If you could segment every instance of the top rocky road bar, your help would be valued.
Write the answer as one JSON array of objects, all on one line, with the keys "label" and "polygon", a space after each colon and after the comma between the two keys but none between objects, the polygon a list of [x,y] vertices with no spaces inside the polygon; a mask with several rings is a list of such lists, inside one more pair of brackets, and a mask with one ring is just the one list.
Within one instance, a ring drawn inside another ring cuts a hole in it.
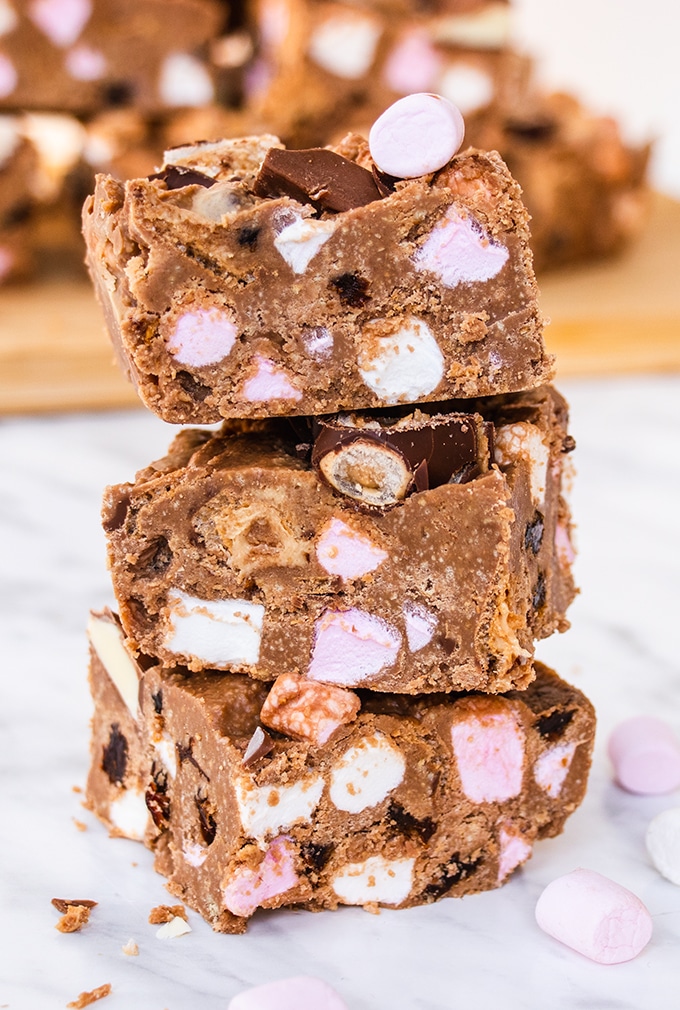
[{"label": "top rocky road bar", "polygon": [[273,135],[199,143],[167,151],[163,168],[154,176],[123,183],[101,175],[83,211],[88,264],[119,359],[146,406],[167,422],[212,423],[220,419],[318,414],[504,393],[534,388],[551,380],[554,361],[545,351],[529,241],[528,219],[519,187],[498,155],[471,149],[455,156],[440,170],[416,178],[396,179],[379,172],[363,139],[350,134],[336,148],[288,152]]}]

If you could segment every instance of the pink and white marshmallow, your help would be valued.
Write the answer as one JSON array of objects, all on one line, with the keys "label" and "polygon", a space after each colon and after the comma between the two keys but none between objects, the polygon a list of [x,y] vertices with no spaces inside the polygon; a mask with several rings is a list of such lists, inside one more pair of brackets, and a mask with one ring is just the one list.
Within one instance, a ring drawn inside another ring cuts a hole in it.
[{"label": "pink and white marshmallow", "polygon": [[225,906],[235,915],[249,916],[259,907],[292,889],[299,881],[295,868],[295,858],[296,848],[287,836],[279,836],[270,843],[259,866],[255,868],[242,866],[237,869],[223,890]]},{"label": "pink and white marshmallow", "polygon": [[680,740],[671,727],[664,720],[649,716],[635,716],[619,724],[610,736],[608,743],[608,753],[613,765],[615,779],[620,786],[630,792],[643,795],[657,795],[670,792],[680,787]]},{"label": "pink and white marshmallow", "polygon": [[346,611],[327,611],[316,621],[314,646],[307,674],[308,678],[328,683],[349,686],[357,686],[394,664],[402,643],[401,635],[397,629],[382,618],[356,608],[351,608]]},{"label": "pink and white marshmallow", "polygon": [[535,911],[537,923],[547,933],[574,950],[601,964],[616,964],[633,959],[646,947],[652,935],[652,919],[646,907],[636,895],[614,881],[594,871],[580,868],[555,880],[546,887],[539,898]]},{"label": "pink and white marshmallow", "polygon": [[238,994],[230,1001],[227,1010],[348,1010],[347,1005],[333,989],[320,979],[306,976],[298,976],[267,983]]},{"label": "pink and white marshmallow", "polygon": [[340,576],[344,580],[352,580],[363,576],[375,570],[388,556],[386,552],[375,545],[369,538],[334,516],[322,530],[316,545],[316,552],[319,563],[329,574]]},{"label": "pink and white marshmallow", "polygon": [[439,95],[424,93],[417,93],[406,96],[394,103],[374,122],[369,134],[369,146],[372,158],[379,169],[388,175],[400,178],[414,178],[434,172],[446,165],[461,146],[465,129],[462,115],[455,105]]}]

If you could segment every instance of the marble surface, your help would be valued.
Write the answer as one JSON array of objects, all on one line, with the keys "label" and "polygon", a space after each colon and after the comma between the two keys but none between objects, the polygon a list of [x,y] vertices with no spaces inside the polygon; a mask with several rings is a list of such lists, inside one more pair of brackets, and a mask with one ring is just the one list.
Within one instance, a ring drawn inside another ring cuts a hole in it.
[{"label": "marble surface", "polygon": [[[644,846],[645,826],[658,811],[680,804],[680,793],[648,799],[625,794],[613,784],[604,746],[615,723],[637,712],[664,716],[680,731],[680,670],[676,634],[680,619],[678,539],[680,376],[563,383],[571,403],[578,472],[573,498],[580,553],[576,572],[583,591],[571,611],[572,630],[539,646],[539,655],[590,696],[600,716],[596,753],[587,799],[559,838],[538,844],[532,859],[502,890],[417,909],[373,915],[351,907],[335,913],[259,913],[241,938],[216,934],[192,912],[190,935],[160,941],[146,919],[151,906],[170,900],[147,852],[136,843],[112,839],[80,803],[88,760],[89,697],[87,692],[85,627],[89,608],[111,603],[98,507],[104,485],[125,479],[165,451],[171,429],[143,412],[8,419],[0,425],[2,480],[2,703],[0,707],[0,870],[3,913],[0,917],[0,1006],[36,1010],[64,1006],[81,992],[110,981],[114,989],[105,1010],[217,1010],[248,985],[303,972],[320,976],[336,988],[352,1010],[479,1007],[677,1010],[680,973],[680,888],[662,879],[649,863]],[[636,960],[617,966],[598,966],[541,933],[534,922],[535,901],[548,881],[579,866],[595,869],[629,887],[646,903],[655,921],[652,942]],[[90,925],[78,935],[57,933],[53,896],[98,900]],[[132,936],[139,945],[139,957],[126,957],[120,949]]]}]

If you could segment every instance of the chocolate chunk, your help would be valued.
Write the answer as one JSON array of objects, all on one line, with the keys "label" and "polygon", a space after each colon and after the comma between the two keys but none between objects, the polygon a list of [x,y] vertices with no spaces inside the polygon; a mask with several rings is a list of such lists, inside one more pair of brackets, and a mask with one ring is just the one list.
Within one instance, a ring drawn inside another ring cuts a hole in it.
[{"label": "chocolate chunk", "polygon": [[423,899],[436,900],[445,894],[456,884],[470,876],[478,867],[482,861],[481,857],[473,861],[462,860],[459,853],[455,853],[447,864],[442,865],[439,869],[440,873],[439,879],[427,885],[423,892]]},{"label": "chocolate chunk", "polygon": [[248,248],[253,251],[256,248],[260,231],[260,227],[248,226],[244,226],[239,231],[237,235],[237,241],[239,246]]},{"label": "chocolate chunk", "polygon": [[572,435],[566,435],[563,439],[562,443],[562,447],[561,451],[566,454],[572,452],[576,447],[576,442]]},{"label": "chocolate chunk", "polygon": [[530,550],[534,555],[537,555],[541,547],[544,531],[544,517],[540,512],[536,511],[532,520],[526,527],[524,538],[524,546],[526,550]]},{"label": "chocolate chunk", "polygon": [[198,185],[205,188],[209,188],[216,184],[216,180],[199,171],[181,166],[175,165],[170,165],[165,167],[159,172],[148,176],[148,180],[160,180],[165,182],[168,190],[174,190],[193,185]]},{"label": "chocolate chunk", "polygon": [[304,150],[288,150],[273,148],[268,151],[261,166],[254,188],[257,195],[263,197],[273,197],[288,196],[300,202],[312,204],[317,210],[341,212],[365,205],[381,198],[381,193],[371,173],[355,163],[330,150],[319,148]]},{"label": "chocolate chunk", "polygon": [[254,731],[248,744],[241,763],[246,767],[250,767],[263,757],[270,753],[274,746],[273,740],[265,730],[258,726]]},{"label": "chocolate chunk", "polygon": [[343,303],[351,307],[359,307],[367,302],[371,297],[367,294],[369,283],[366,279],[354,273],[345,273],[331,279],[331,285],[334,287]]},{"label": "chocolate chunk", "polygon": [[397,177],[391,176],[383,172],[374,164],[372,167],[372,174],[381,196],[389,196],[394,190],[396,182],[400,181]]},{"label": "chocolate chunk", "polygon": [[411,814],[399,803],[392,801],[387,812],[388,823],[400,833],[410,838],[417,838],[425,845],[436,831],[436,823],[430,818],[418,819]]},{"label": "chocolate chunk", "polygon": [[489,469],[494,426],[474,414],[430,415],[418,412],[396,421],[389,419],[367,419],[358,415],[343,415],[316,421],[319,431],[314,443],[311,462],[328,484],[341,493],[370,506],[385,507],[396,504],[410,493],[452,482],[463,482]]},{"label": "chocolate chunk", "polygon": [[69,906],[76,907],[92,908],[99,904],[95,901],[90,899],[72,899],[54,898],[50,901],[60,914],[65,914]]},{"label": "chocolate chunk", "polygon": [[319,873],[323,870],[331,856],[334,847],[330,844],[318,844],[311,842],[301,844],[300,853],[305,863],[314,871]]},{"label": "chocolate chunk", "polygon": [[574,710],[566,710],[556,709],[546,715],[541,716],[535,723],[536,728],[540,735],[550,741],[558,739],[572,720],[574,715]]},{"label": "chocolate chunk", "polygon": [[119,723],[114,723],[111,727],[109,742],[103,749],[102,762],[102,767],[112,784],[123,784],[127,766],[128,750],[128,744],[124,735],[120,731]]}]

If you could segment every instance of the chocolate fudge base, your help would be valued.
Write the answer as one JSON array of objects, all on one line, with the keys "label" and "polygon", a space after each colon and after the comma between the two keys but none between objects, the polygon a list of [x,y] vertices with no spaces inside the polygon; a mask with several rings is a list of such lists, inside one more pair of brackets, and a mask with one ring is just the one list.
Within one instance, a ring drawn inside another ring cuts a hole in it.
[{"label": "chocolate fudge base", "polygon": [[[497,887],[530,856],[535,840],[557,834],[584,797],[596,722],[587,698],[539,664],[535,681],[526,691],[491,697],[474,693],[415,697],[361,693],[358,713],[321,745],[262,730],[259,715],[268,687],[247,677],[227,673],[194,674],[153,665],[128,676],[139,683],[140,712],[135,722],[113,682],[122,680],[119,664],[135,667],[120,638],[120,652],[104,659],[97,648],[97,624],[117,629],[112,615],[93,615],[91,679],[96,700],[88,803],[103,821],[121,832],[119,816],[111,815],[111,799],[133,789],[132,805],[146,821],[147,843],[157,851],[156,868],[168,877],[168,889],[202,914],[217,931],[241,933],[257,908],[296,907],[333,910],[342,904],[402,908]],[[138,802],[138,781],[146,780],[146,813]]]},{"label": "chocolate fudge base", "polygon": [[309,415],[531,389],[551,379],[554,359],[546,353],[529,246],[528,220],[518,188],[497,154],[468,150],[434,175],[377,186],[366,141],[351,136],[335,148],[337,174],[321,179],[313,191],[335,195],[340,176],[362,181],[374,191],[369,202],[340,209],[272,189],[263,191],[261,168],[268,151],[283,149],[274,136],[189,145],[167,152],[163,171],[124,184],[100,175],[94,195],[85,202],[83,222],[90,270],[120,364],[136,386],[144,404],[168,422],[211,423],[226,418]]},{"label": "chocolate fudge base", "polygon": [[[313,462],[319,444],[341,446],[321,457],[318,470],[309,460],[309,429],[282,420],[251,422],[251,430],[227,423],[220,433],[186,429],[173,442],[168,455],[139,473],[134,483],[109,488],[105,494],[104,514],[113,584],[123,625],[133,647],[168,664],[182,663],[194,670],[217,667],[273,681],[284,670],[342,686],[411,693],[456,690],[505,691],[528,683],[535,640],[568,627],[565,614],[574,594],[569,512],[562,494],[562,473],[572,441],[567,434],[567,406],[558,391],[545,389],[458,404],[469,437],[477,423],[486,456],[471,456],[473,474],[461,484],[450,478],[451,458],[434,486],[417,489],[423,467],[434,480],[443,461],[436,454],[421,464],[418,445],[408,470],[405,458],[385,444],[363,440],[341,445],[346,426],[324,424],[311,452]],[[389,477],[414,481],[404,497],[381,509],[372,505],[385,470]],[[415,417],[425,418],[420,434],[449,428],[458,414],[427,415],[420,411],[392,436],[409,436]],[[335,487],[324,477],[324,462],[335,455],[340,462],[328,471]],[[368,415],[352,415],[355,424],[371,422]],[[358,427],[351,434],[376,431]]]}]

